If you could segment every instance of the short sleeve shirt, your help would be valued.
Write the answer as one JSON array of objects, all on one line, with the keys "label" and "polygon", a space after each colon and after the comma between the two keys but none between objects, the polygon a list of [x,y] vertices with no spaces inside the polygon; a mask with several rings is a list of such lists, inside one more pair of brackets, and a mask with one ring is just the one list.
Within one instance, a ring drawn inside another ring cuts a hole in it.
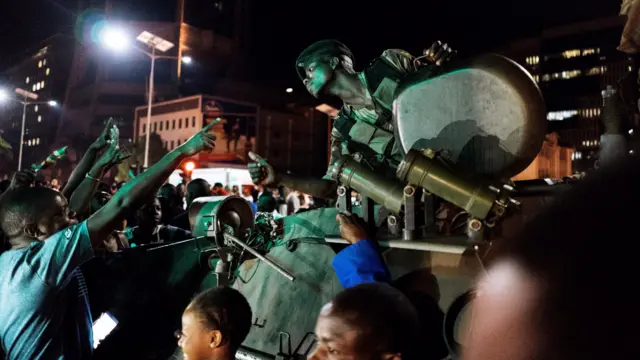
[{"label": "short sleeve shirt", "polygon": [[93,346],[92,321],[89,309],[88,296],[84,278],[78,266],[94,256],[86,221],[62,230],[44,241],[33,242],[30,246],[20,249],[7,251],[0,255],[0,326],[0,344],[7,359],[85,359],[91,357]]}]

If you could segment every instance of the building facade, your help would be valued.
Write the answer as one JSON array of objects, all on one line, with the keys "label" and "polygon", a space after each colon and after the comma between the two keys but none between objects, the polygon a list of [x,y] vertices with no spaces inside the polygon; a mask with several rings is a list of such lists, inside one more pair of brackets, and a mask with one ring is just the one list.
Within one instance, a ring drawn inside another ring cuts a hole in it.
[{"label": "building facade", "polygon": [[546,136],[541,151],[531,164],[522,172],[511,179],[515,181],[541,179],[541,178],[560,179],[573,175],[573,162],[577,154],[572,148],[568,147],[560,146],[558,142],[559,136],[555,133],[551,133]]},{"label": "building facade", "polygon": [[[63,35],[56,35],[46,40],[30,52],[25,53],[24,59],[4,72],[6,90],[12,91],[17,87],[39,95],[38,101],[55,101],[59,104],[64,101],[67,81],[69,73],[74,39]],[[44,160],[52,150],[61,115],[61,110],[59,106],[54,107],[43,104],[26,106],[25,127],[23,157],[23,167]],[[14,101],[3,106],[0,112],[1,121],[0,125],[5,139],[12,145],[14,160],[10,168],[15,170],[17,163],[23,110],[22,106]]]},{"label": "building facade", "polygon": [[545,30],[537,37],[527,39],[511,44],[500,52],[520,63],[528,71],[539,85],[548,107],[549,132],[557,132],[560,145],[574,148],[573,163],[573,171],[582,171],[593,167],[599,148],[599,137],[602,131],[600,123],[601,105],[601,92],[608,85],[613,85],[630,71],[625,56],[615,49],[619,43],[625,19],[618,17],[611,17]]},{"label": "building facade", "polygon": [[[218,122],[211,130],[217,137],[216,147],[212,152],[198,154],[194,159],[199,167],[211,167],[220,163],[246,164],[248,160],[248,152],[253,151],[268,159],[271,164],[280,170],[303,175],[319,175],[325,173],[327,160],[326,149],[327,136],[326,132],[327,116],[308,107],[293,107],[286,111],[270,110],[248,102],[213,96],[197,95],[174,100],[153,104],[150,125],[151,133],[159,136],[166,151],[175,149],[212,121]],[[144,143],[147,132],[147,107],[138,107],[135,111],[135,135],[139,143]]]}]

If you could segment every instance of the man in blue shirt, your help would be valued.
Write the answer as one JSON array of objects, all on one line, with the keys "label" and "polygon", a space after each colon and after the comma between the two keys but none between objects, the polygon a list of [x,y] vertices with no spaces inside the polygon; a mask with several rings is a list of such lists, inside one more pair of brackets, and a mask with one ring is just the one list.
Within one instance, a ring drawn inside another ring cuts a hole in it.
[{"label": "man in blue shirt", "polygon": [[376,242],[369,239],[367,235],[361,219],[357,215],[349,214],[337,214],[337,220],[340,225],[341,236],[351,244],[336,255],[332,263],[337,276],[343,287],[348,288],[365,283],[373,283],[378,282],[389,283],[391,280],[391,276],[387,267],[378,251]]},{"label": "man in blue shirt", "polygon": [[[181,161],[205,149],[214,149],[215,137],[207,132],[214,124],[213,122],[182,145],[163,157],[160,161],[126,185],[103,207],[85,221],[79,224],[72,218],[66,198],[58,191],[47,188],[25,188],[13,190],[2,197],[0,205],[0,223],[10,242],[12,248],[0,256],[0,344],[6,359],[87,359],[91,357],[92,349],[91,316],[89,311],[85,284],[78,267],[93,256],[93,250],[101,245],[104,239],[121,224],[122,219],[144,199],[155,193]],[[76,197],[94,193],[104,172],[113,164],[113,160],[118,154],[117,144],[108,149],[93,167],[71,197],[72,204]]]}]

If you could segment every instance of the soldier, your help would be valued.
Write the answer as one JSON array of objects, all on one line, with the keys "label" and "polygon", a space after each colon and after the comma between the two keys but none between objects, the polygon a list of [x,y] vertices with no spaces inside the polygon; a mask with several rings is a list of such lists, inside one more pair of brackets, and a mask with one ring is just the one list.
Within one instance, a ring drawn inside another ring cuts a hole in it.
[{"label": "soldier", "polygon": [[[394,92],[400,80],[422,66],[421,58],[434,68],[446,62],[454,53],[448,45],[437,42],[419,58],[415,58],[405,51],[396,49],[386,50],[362,72],[355,72],[354,67],[354,58],[351,51],[343,44],[334,40],[322,40],[311,45],[300,54],[296,62],[296,69],[307,90],[315,97],[330,96],[339,97],[343,102],[343,106],[335,120],[331,134],[331,154],[330,165],[334,164],[343,154],[357,157],[363,163],[379,171],[394,172],[403,155],[394,140],[392,120],[392,105]],[[331,179],[331,166],[323,179],[303,178],[279,172],[256,154],[249,153],[253,162],[248,165],[254,183],[264,185],[282,185],[318,197],[330,199],[336,197],[336,184]]]}]

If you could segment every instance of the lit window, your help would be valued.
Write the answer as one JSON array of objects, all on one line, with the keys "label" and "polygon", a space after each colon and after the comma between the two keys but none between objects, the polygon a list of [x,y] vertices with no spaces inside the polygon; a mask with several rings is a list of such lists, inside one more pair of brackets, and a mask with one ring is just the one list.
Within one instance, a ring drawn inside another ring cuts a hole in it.
[{"label": "lit window", "polygon": [[33,84],[32,87],[32,91],[36,91],[36,86],[37,88],[36,84]]},{"label": "lit window", "polygon": [[28,146],[31,146],[32,145],[32,141],[30,140],[28,140],[27,143]]},{"label": "lit window", "polygon": [[36,145],[39,145],[40,143],[40,139],[38,138],[36,138]]},{"label": "lit window", "polygon": [[39,108],[39,106],[37,105],[34,106],[34,111],[37,112],[38,112]]},{"label": "lit window", "polygon": [[587,76],[599,75],[602,73],[601,68],[602,67],[592,67],[594,68],[590,68],[586,73]]},{"label": "lit window", "polygon": [[41,88],[41,84],[39,83],[37,83],[35,87],[37,89],[35,90],[40,90]]},{"label": "lit window", "polygon": [[581,70],[571,70],[567,71],[563,71],[561,75],[562,79],[569,79],[577,77],[581,75]]},{"label": "lit window", "polygon": [[37,119],[38,122],[41,122],[42,121],[42,117],[40,114]]},{"label": "lit window", "polygon": [[596,53],[596,50],[592,48],[588,49],[583,49],[582,54],[583,56],[592,55]]},{"label": "lit window", "polygon": [[45,58],[43,61],[43,65],[46,65],[47,64],[47,60]]},{"label": "lit window", "polygon": [[538,82],[539,82],[539,75],[535,75],[534,78],[535,81]]},{"label": "lit window", "polygon": [[576,115],[578,114],[578,110],[562,110],[564,111],[559,111],[549,112],[547,115],[547,119],[550,121],[560,121]]},{"label": "lit window", "polygon": [[581,51],[578,49],[574,49],[572,50],[568,50],[563,52],[562,55],[565,58],[572,58],[577,57],[581,55]]},{"label": "lit window", "polygon": [[544,74],[542,78],[542,81],[545,82],[550,81],[551,79],[550,75],[548,74]]},{"label": "lit window", "polygon": [[44,89],[45,85],[45,81],[43,80],[41,83],[41,88]]},{"label": "lit window", "polygon": [[46,71],[46,75],[49,76],[50,74],[50,68],[47,68]]},{"label": "lit window", "polygon": [[25,82],[27,84],[29,84],[30,80],[30,78],[28,77],[26,77]]},{"label": "lit window", "polygon": [[40,62],[39,60],[38,67],[39,68],[41,68],[43,65],[42,59]]}]

